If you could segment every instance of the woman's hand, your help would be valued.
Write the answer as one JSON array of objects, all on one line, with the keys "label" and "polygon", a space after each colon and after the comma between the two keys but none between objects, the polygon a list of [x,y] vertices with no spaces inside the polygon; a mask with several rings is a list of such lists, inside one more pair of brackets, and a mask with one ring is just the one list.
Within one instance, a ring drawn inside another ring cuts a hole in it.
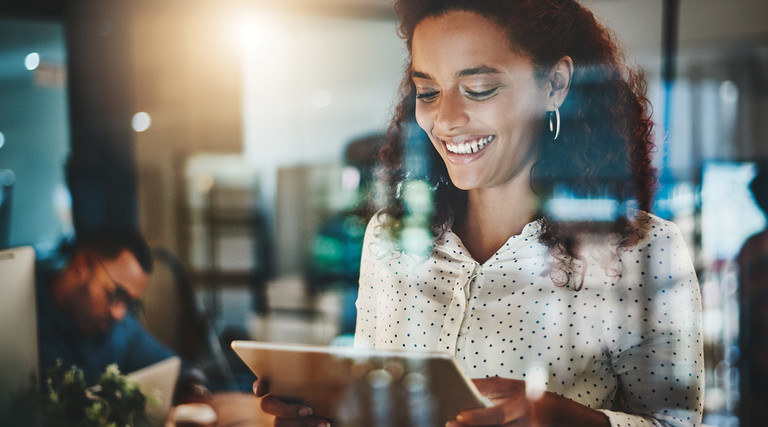
[{"label": "woman's hand", "polygon": [[262,398],[261,403],[261,408],[264,412],[276,416],[274,424],[277,427],[330,427],[330,423],[323,419],[316,417],[312,417],[312,408],[305,405],[287,403],[269,394],[268,388],[268,384],[260,379],[257,379],[253,385],[253,390],[256,396]]},{"label": "woman's hand", "polygon": [[458,414],[456,420],[448,422],[446,427],[454,427],[484,425],[494,425],[503,426],[522,425],[534,427],[543,427],[564,425],[595,426],[605,427],[610,426],[607,417],[603,414],[564,397],[548,392],[538,393],[526,395],[525,381],[496,377],[472,380],[480,392],[492,402],[493,406],[486,408],[467,410]]}]

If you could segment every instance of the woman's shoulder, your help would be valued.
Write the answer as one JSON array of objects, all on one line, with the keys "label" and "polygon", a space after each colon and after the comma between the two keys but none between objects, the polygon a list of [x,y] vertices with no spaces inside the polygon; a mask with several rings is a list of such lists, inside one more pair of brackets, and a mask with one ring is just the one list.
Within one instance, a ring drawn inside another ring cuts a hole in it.
[{"label": "woman's shoulder", "polygon": [[643,211],[637,211],[633,213],[631,220],[631,228],[637,237],[635,244],[629,246],[629,248],[646,246],[654,244],[681,244],[685,245],[685,239],[680,229],[677,224],[670,220],[664,219],[651,213]]},{"label": "woman's shoulder", "polygon": [[388,223],[388,214],[382,209],[373,214],[369,220],[366,227],[365,236],[366,240],[374,239],[381,239],[390,234],[387,230]]},{"label": "woman's shoulder", "polygon": [[670,269],[682,272],[693,271],[692,257],[684,235],[676,223],[647,212],[639,212],[635,220],[635,225],[642,233],[640,239],[634,244],[627,247],[623,257],[627,262],[627,258],[636,258],[634,261],[655,269]]},{"label": "woman's shoulder", "polygon": [[373,215],[368,222],[364,236],[363,249],[363,258],[369,258],[380,259],[388,257],[392,257],[399,252],[399,248],[392,235],[387,218],[387,214],[384,210],[380,210]]}]

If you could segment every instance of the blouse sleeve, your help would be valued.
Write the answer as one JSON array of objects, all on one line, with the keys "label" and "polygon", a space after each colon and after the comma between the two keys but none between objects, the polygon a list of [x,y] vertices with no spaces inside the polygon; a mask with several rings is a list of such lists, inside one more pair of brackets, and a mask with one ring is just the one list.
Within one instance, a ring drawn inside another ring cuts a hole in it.
[{"label": "blouse sleeve", "polygon": [[372,248],[378,240],[376,236],[376,232],[379,227],[380,222],[376,213],[367,226],[364,238],[361,260],[358,297],[356,303],[357,316],[356,321],[356,328],[354,338],[354,347],[373,348],[375,343],[376,323],[376,297],[374,273],[376,269],[376,257],[374,256]]},{"label": "blouse sleeve", "polygon": [[701,328],[701,302],[698,281],[684,241],[678,229],[673,223],[657,220],[652,222],[648,237],[622,256],[623,269],[620,294],[616,296],[605,331],[609,339],[609,351],[613,370],[619,378],[619,391],[614,408],[602,411],[608,416],[612,426],[701,426],[703,406],[703,342]]}]

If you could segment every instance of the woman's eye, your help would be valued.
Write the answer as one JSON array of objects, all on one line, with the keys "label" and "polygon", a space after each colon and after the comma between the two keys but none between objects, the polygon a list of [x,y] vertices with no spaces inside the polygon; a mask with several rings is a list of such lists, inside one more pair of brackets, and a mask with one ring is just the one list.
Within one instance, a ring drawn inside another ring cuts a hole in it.
[{"label": "woman's eye", "polygon": [[435,91],[428,91],[426,92],[419,92],[416,94],[416,98],[420,101],[427,103],[433,102],[436,98],[439,92]]},{"label": "woman's eye", "polygon": [[467,98],[474,100],[482,100],[487,99],[497,94],[500,87],[495,87],[484,91],[480,91],[464,90],[464,93]]}]

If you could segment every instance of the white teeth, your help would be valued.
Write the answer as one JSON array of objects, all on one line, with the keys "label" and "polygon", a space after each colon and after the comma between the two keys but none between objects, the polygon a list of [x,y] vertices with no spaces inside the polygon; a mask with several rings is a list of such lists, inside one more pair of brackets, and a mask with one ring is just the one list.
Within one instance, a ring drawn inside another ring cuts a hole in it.
[{"label": "white teeth", "polygon": [[451,152],[459,154],[464,154],[475,153],[481,150],[490,142],[494,139],[493,135],[484,138],[470,142],[454,144],[452,143],[446,143],[446,148]]}]

